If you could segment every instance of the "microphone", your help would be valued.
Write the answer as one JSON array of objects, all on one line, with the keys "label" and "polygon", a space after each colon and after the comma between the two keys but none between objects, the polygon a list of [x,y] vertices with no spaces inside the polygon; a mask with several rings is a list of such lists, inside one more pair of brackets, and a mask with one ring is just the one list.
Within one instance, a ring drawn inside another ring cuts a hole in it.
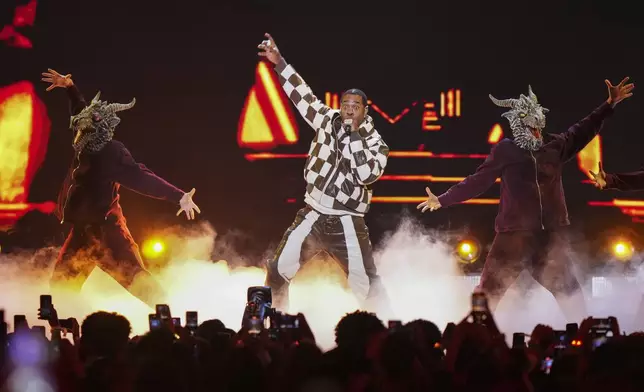
[{"label": "microphone", "polygon": [[352,119],[345,119],[343,122],[344,127],[346,132],[350,133],[352,131],[352,127],[353,121]]}]

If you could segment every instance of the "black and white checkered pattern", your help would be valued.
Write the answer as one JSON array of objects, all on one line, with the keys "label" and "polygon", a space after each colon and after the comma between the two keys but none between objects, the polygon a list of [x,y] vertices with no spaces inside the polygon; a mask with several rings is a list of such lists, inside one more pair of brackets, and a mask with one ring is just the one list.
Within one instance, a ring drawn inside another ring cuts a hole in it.
[{"label": "black and white checkered pattern", "polygon": [[275,67],[284,90],[308,124],[317,132],[312,142],[304,170],[304,177],[307,183],[306,194],[324,207],[341,212],[345,211],[355,214],[365,214],[369,209],[372,193],[369,185],[377,181],[384,172],[390,150],[374,127],[373,120],[370,116],[366,116],[358,131],[347,133],[342,129],[339,111],[331,109],[318,99],[292,66],[282,62]]}]

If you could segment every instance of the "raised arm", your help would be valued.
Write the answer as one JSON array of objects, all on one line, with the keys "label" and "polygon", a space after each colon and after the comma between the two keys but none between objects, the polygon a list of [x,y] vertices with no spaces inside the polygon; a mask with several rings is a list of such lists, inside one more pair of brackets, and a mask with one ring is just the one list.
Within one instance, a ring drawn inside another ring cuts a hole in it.
[{"label": "raised arm", "polygon": [[561,152],[562,160],[565,162],[576,156],[601,130],[605,119],[612,113],[615,106],[623,100],[631,96],[634,88],[634,84],[624,84],[630,79],[626,76],[617,86],[613,86],[608,80],[605,80],[608,90],[609,98],[589,115],[568,129],[568,131],[562,134],[564,141]]},{"label": "raised arm", "polygon": [[387,163],[389,152],[389,148],[375,129],[373,129],[373,121],[371,117],[367,115],[364,125],[356,131],[351,132],[349,148],[351,153],[351,169],[359,184],[364,185],[368,185],[377,181],[383,174]]},{"label": "raised arm", "polygon": [[72,82],[72,85],[67,88],[67,94],[69,99],[70,115],[74,116],[78,114],[88,105],[77,86]]},{"label": "raised arm", "polygon": [[459,183],[453,186],[440,196],[435,196],[427,187],[428,200],[418,205],[417,208],[424,212],[428,209],[432,211],[436,210],[442,207],[447,207],[469,200],[478,196],[490,188],[501,174],[504,167],[504,160],[500,150],[505,143],[503,141],[494,146],[490,153],[484,162],[479,166],[475,172],[467,177]]},{"label": "raised arm", "polygon": [[605,102],[587,116],[572,126],[565,132],[561,135],[563,138],[563,143],[561,151],[562,161],[565,162],[575,157],[580,151],[584,149],[601,130],[605,119],[613,112],[613,107],[607,102]]},{"label": "raised arm", "polygon": [[73,82],[71,74],[63,75],[48,67],[48,72],[43,72],[41,80],[52,84],[45,91],[50,91],[58,87],[66,88],[70,106],[70,115],[74,116],[82,111],[87,105],[87,103],[79,90]]},{"label": "raised arm", "polygon": [[279,77],[280,83],[285,92],[307,123],[315,129],[321,128],[325,122],[331,120],[330,114],[331,108],[326,105],[314,95],[311,89],[293,67],[287,63],[280,53],[273,39],[270,34],[266,34],[267,40],[264,41],[257,47],[262,50],[258,55],[265,57],[275,65],[275,70]]}]

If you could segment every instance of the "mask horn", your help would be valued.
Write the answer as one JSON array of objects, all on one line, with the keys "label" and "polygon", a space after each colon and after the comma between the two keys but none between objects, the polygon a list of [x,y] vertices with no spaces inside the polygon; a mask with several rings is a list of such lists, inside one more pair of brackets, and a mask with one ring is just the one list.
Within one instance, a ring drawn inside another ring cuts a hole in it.
[{"label": "mask horn", "polygon": [[529,94],[529,98],[536,103],[537,102],[538,102],[536,94],[535,95],[530,85],[528,90]]},{"label": "mask horn", "polygon": [[498,107],[514,108],[516,104],[517,100],[515,99],[507,99],[501,100],[497,99],[490,94],[489,97],[495,105],[500,106]]},{"label": "mask horn", "polygon": [[102,92],[98,91],[94,98],[93,98],[91,102],[93,103],[97,103],[99,100],[101,93]]},{"label": "mask horn", "polygon": [[107,105],[106,110],[108,110],[114,113],[130,109],[134,106],[136,102],[136,98],[133,98],[131,102],[127,104],[114,103]]}]

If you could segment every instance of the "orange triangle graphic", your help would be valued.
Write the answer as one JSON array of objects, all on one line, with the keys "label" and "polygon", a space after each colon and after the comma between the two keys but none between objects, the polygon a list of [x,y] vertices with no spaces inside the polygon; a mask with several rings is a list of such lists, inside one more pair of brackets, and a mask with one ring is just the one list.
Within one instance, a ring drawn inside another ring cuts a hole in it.
[{"label": "orange triangle graphic", "polygon": [[27,198],[27,190],[25,186],[29,156],[29,150],[32,134],[32,113],[33,107],[30,93],[23,91],[16,91],[11,95],[3,98],[0,108],[0,174],[0,202],[24,202]]},{"label": "orange triangle graphic", "polygon": [[503,136],[503,130],[500,124],[495,124],[490,131],[488,137],[488,143],[493,144],[495,144],[499,142]]},{"label": "orange triangle graphic", "polygon": [[592,177],[589,173],[589,171],[598,172],[599,164],[602,159],[602,155],[601,138],[598,134],[583,149],[579,152],[577,156],[578,160],[578,167],[588,178],[592,179]]},{"label": "orange triangle graphic", "polygon": [[258,150],[267,150],[283,144],[296,144],[299,138],[298,131],[292,111],[290,101],[279,84],[277,76],[265,62],[260,62],[256,69],[254,86],[250,90],[240,118],[238,129],[238,143],[240,147]]},{"label": "orange triangle graphic", "polygon": [[255,144],[274,144],[274,139],[267,121],[257,99],[255,88],[252,88],[248,97],[244,112],[242,116],[240,138],[240,144],[244,146]]}]

